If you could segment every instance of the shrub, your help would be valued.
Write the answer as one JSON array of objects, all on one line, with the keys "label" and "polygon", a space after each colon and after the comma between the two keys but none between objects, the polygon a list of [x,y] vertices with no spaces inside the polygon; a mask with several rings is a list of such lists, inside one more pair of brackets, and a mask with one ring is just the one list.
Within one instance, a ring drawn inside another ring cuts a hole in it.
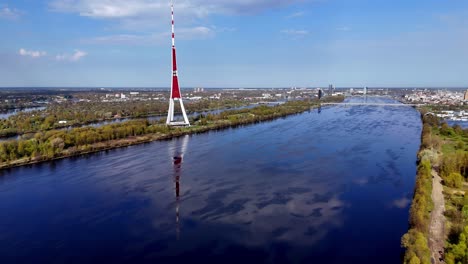
[{"label": "shrub", "polygon": [[404,258],[404,264],[410,264],[417,263],[430,264],[430,250],[428,246],[427,240],[424,234],[414,229],[412,229],[403,236],[401,241],[402,247],[406,248],[406,252]]},{"label": "shrub", "polygon": [[447,247],[447,251],[446,258],[445,260],[447,264],[464,263],[468,263],[468,227],[467,225],[464,229],[460,234],[457,242],[452,244],[449,243]]},{"label": "shrub", "polygon": [[448,186],[454,188],[461,188],[461,187],[463,183],[463,176],[459,173],[453,172],[448,175],[449,176],[444,177],[444,183]]}]

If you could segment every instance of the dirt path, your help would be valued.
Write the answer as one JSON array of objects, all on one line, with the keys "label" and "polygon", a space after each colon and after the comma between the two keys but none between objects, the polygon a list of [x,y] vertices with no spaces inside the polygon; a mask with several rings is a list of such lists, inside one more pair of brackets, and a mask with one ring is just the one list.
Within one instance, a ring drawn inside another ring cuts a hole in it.
[{"label": "dirt path", "polygon": [[442,259],[444,248],[445,237],[444,232],[445,222],[445,218],[444,214],[445,208],[443,192],[442,181],[441,177],[433,169],[432,174],[433,178],[433,182],[432,199],[434,203],[434,209],[431,214],[430,230],[429,239],[429,245],[431,252],[431,262],[437,264],[441,263],[445,263]]}]

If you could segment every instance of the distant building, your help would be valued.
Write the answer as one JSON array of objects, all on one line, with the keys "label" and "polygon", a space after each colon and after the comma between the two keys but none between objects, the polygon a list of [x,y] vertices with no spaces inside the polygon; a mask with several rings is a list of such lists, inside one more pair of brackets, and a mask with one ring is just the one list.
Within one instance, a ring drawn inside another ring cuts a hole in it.
[{"label": "distant building", "polygon": [[468,90],[466,90],[464,96],[464,101],[468,101]]},{"label": "distant building", "polygon": [[216,94],[211,96],[210,95],[209,99],[214,99],[219,100],[221,98],[221,94]]}]

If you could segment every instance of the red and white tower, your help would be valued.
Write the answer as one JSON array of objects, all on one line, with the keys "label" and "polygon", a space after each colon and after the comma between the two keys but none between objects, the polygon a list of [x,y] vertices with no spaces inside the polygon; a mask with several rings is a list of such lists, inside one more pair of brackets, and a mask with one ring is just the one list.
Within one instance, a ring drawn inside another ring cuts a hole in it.
[{"label": "red and white tower", "polygon": [[[178,78],[177,64],[176,59],[175,37],[174,24],[174,5],[172,0],[171,1],[171,5],[172,27],[172,75],[171,90],[169,108],[168,113],[167,120],[166,124],[172,126],[190,126],[190,125],[185,109],[182,99]],[[183,121],[178,121],[174,120],[174,107],[177,100],[180,104],[181,109],[183,117]]]}]

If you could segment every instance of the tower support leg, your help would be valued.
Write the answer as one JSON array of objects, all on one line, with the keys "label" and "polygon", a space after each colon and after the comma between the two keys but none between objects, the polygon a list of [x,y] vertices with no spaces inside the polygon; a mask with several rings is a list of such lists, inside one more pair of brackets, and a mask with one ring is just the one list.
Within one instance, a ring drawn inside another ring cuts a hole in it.
[{"label": "tower support leg", "polygon": [[[190,122],[189,122],[183,102],[181,98],[172,99],[171,97],[169,104],[168,116],[167,117],[166,124],[170,126],[190,126]],[[183,117],[183,121],[179,122],[177,122],[174,118],[174,114],[175,100],[179,101],[182,112]]]}]

